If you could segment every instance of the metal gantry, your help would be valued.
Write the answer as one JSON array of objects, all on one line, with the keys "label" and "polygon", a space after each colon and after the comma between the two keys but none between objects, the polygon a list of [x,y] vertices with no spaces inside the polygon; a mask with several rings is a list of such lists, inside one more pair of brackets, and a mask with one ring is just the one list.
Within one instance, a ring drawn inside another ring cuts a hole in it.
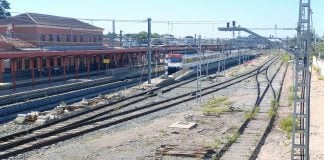
[{"label": "metal gantry", "polygon": [[310,0],[300,0],[299,5],[299,17],[297,31],[297,48],[294,54],[295,65],[294,94],[294,101],[293,124],[292,147],[291,155],[291,159],[309,160],[309,139],[310,117],[310,91],[311,73],[309,69],[310,62],[309,58],[310,56],[312,35],[311,30],[310,21],[312,12],[310,6],[311,8]]}]

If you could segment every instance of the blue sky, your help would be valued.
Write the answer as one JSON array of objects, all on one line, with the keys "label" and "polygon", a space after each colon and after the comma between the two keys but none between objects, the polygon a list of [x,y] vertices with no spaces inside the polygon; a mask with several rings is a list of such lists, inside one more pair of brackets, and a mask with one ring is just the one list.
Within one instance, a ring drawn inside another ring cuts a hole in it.
[{"label": "blue sky", "polygon": [[[200,34],[204,37],[214,38],[219,37],[231,37],[230,33],[217,32],[217,27],[225,26],[224,21],[230,21],[234,20],[240,25],[249,28],[267,28],[274,27],[275,23],[279,27],[296,27],[298,16],[298,6],[299,0],[90,0],[8,0],[11,4],[13,15],[20,13],[29,12],[48,14],[61,16],[81,18],[108,19],[143,20],[149,17],[153,20],[174,21],[221,21],[216,24],[176,24],[172,25],[152,23],[152,32],[175,34],[177,36],[182,36]],[[324,35],[324,10],[320,9],[324,6],[324,0],[313,0],[312,3],[314,24],[316,31],[320,35]],[[147,30],[147,24],[141,23],[128,23],[116,22],[116,31],[122,30],[126,33],[132,33]],[[93,24],[105,29],[105,33],[112,31],[112,23],[108,21],[93,22]],[[295,31],[277,31],[278,37],[294,36]],[[266,36],[271,34],[275,34],[275,31],[254,31],[260,34]]]}]

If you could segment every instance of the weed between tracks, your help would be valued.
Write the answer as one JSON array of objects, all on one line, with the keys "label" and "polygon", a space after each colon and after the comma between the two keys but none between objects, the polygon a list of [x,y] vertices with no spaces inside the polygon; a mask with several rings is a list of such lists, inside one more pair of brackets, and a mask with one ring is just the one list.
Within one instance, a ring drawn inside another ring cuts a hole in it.
[{"label": "weed between tracks", "polygon": [[209,147],[215,149],[219,149],[221,146],[222,145],[226,143],[228,143],[232,144],[236,142],[239,137],[239,133],[237,132],[233,132],[235,133],[232,133],[228,135],[225,136],[225,138],[214,138],[214,141],[210,144],[206,145],[206,147]]},{"label": "weed between tracks", "polygon": [[289,105],[291,107],[293,103],[294,99],[294,90],[292,86],[290,86],[289,89],[288,103],[288,107]]},{"label": "weed between tracks", "polygon": [[282,131],[286,133],[289,139],[290,139],[293,126],[293,119],[291,115],[288,116],[283,118],[279,121],[279,127]]},{"label": "weed between tracks", "polygon": [[202,110],[203,114],[208,116],[211,115],[218,115],[222,114],[226,112],[230,112],[233,111],[232,106],[235,103],[233,102],[228,100],[228,97],[222,96],[220,97],[218,97],[211,99],[204,105],[203,106]]},{"label": "weed between tracks", "polygon": [[255,109],[250,111],[245,114],[245,118],[246,120],[250,120],[254,119],[256,115],[259,111],[259,106],[256,106]]},{"label": "weed between tracks", "polygon": [[289,54],[287,53],[283,54],[282,53],[281,60],[284,62],[289,62],[287,61],[291,60],[291,58]]},{"label": "weed between tracks", "polygon": [[237,132],[233,133],[232,135],[226,136],[226,140],[227,138],[231,144],[236,142],[239,137],[239,133]]},{"label": "weed between tracks", "polygon": [[268,112],[268,117],[271,118],[275,116],[276,112],[276,110],[279,104],[278,101],[274,100],[272,100],[271,103],[271,107]]},{"label": "weed between tracks", "polygon": [[215,138],[213,142],[214,143],[212,143],[206,146],[214,149],[219,149],[220,147],[223,143],[221,139],[217,138]]}]

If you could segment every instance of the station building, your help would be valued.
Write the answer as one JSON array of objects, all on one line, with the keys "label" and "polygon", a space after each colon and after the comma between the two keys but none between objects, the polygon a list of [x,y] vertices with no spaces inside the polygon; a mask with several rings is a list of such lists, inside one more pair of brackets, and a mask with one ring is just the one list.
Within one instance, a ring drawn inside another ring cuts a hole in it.
[{"label": "station building", "polygon": [[49,15],[34,13],[25,13],[7,18],[0,20],[0,34],[3,37],[15,38],[25,42],[31,44],[36,47],[42,48],[46,48],[54,50],[75,49],[97,49],[103,46],[103,29],[81,21],[73,18],[64,17]]}]

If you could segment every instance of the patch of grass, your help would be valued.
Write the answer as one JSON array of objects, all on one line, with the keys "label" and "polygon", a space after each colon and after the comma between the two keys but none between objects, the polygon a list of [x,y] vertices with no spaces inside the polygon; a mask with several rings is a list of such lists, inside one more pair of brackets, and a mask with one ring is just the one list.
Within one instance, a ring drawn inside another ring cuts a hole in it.
[{"label": "patch of grass", "polygon": [[270,118],[274,117],[276,113],[274,109],[275,108],[270,108],[268,112],[268,117]]},{"label": "patch of grass", "polygon": [[295,91],[294,87],[293,86],[289,86],[289,91],[290,93],[294,93]]},{"label": "patch of grass", "polygon": [[275,116],[276,112],[276,110],[279,104],[278,101],[277,102],[274,98],[271,102],[271,104],[270,108],[268,112],[268,117],[271,118]]},{"label": "patch of grass", "polygon": [[233,101],[229,101],[227,100],[222,103],[227,106],[231,106],[235,103]]},{"label": "patch of grass", "polygon": [[235,130],[239,129],[239,127],[235,125],[234,125],[230,127],[230,130]]},{"label": "patch of grass", "polygon": [[293,92],[294,90],[293,86],[290,86],[289,88],[289,92]]},{"label": "patch of grass", "polygon": [[286,53],[284,54],[282,54],[281,59],[283,62],[289,62],[287,61],[291,60],[290,55]]},{"label": "patch of grass", "polygon": [[278,100],[277,102],[274,98],[272,101],[271,99],[271,106],[272,108],[276,108],[278,105]]},{"label": "patch of grass", "polygon": [[228,100],[228,97],[222,96],[221,97],[217,97],[209,100],[206,104],[204,104],[202,108],[202,112],[206,115],[219,115],[224,113],[225,112],[231,112],[230,107],[234,102]]},{"label": "patch of grass", "polygon": [[230,135],[226,136],[226,139],[228,139],[230,143],[231,144],[236,142],[239,137],[239,133],[237,132],[234,133]]},{"label": "patch of grass", "polygon": [[217,97],[209,100],[206,105],[213,105],[211,106],[215,105],[219,105],[223,102],[229,99],[227,98],[229,97],[221,96],[219,97]]},{"label": "patch of grass", "polygon": [[292,106],[294,99],[294,89],[291,85],[289,88],[288,104],[288,106]]},{"label": "patch of grass", "polygon": [[291,131],[292,133],[293,125],[293,119],[291,115],[290,115],[286,117],[285,117],[281,119],[280,118],[279,124],[279,128],[286,133],[288,134],[286,135],[290,135]]},{"label": "patch of grass", "polygon": [[213,143],[210,144],[209,147],[215,149],[219,149],[222,143],[222,141],[220,139],[216,138],[215,138]]},{"label": "patch of grass", "polygon": [[213,107],[215,108],[209,107],[204,107],[202,111],[208,115],[216,114],[217,115],[221,114],[225,112],[229,112],[230,110],[226,108],[220,107]]},{"label": "patch of grass", "polygon": [[208,124],[210,123],[204,120],[197,120],[197,123],[200,124]]},{"label": "patch of grass", "polygon": [[164,129],[160,129],[159,132],[163,135],[167,135],[167,131]]},{"label": "patch of grass", "polygon": [[313,64],[313,69],[316,73],[320,74],[321,73],[321,69],[318,67],[314,65]]},{"label": "patch of grass", "polygon": [[288,97],[288,106],[292,106],[294,100],[294,96],[293,93],[290,93]]},{"label": "patch of grass", "polygon": [[319,75],[318,80],[324,80],[324,76],[320,76]]},{"label": "patch of grass", "polygon": [[121,107],[122,106],[118,105],[116,106],[115,106],[114,110],[116,111],[121,109]]},{"label": "patch of grass", "polygon": [[250,120],[254,119],[256,115],[259,111],[259,106],[255,106],[257,107],[255,109],[250,111],[245,114],[245,118],[246,120]]}]

